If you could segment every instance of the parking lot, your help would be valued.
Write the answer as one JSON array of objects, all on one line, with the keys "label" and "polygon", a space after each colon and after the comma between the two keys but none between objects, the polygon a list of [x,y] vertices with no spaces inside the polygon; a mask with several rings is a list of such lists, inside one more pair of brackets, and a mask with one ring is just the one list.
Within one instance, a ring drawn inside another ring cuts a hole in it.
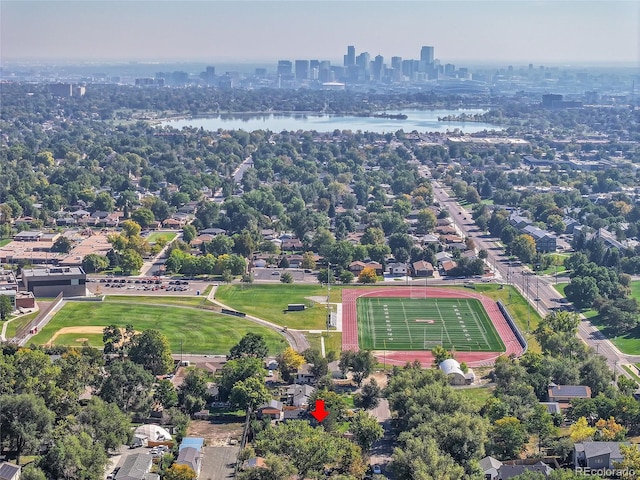
[{"label": "parking lot", "polygon": [[167,279],[113,278],[92,278],[87,280],[87,287],[93,294],[141,294],[138,292],[146,292],[149,294],[172,294],[195,295],[202,291],[211,283],[200,281],[174,280]]},{"label": "parking lot", "polygon": [[266,281],[279,282],[282,275],[286,272],[292,275],[294,282],[317,282],[317,276],[311,270],[297,269],[285,269],[263,268],[254,268],[252,271],[254,281]]}]

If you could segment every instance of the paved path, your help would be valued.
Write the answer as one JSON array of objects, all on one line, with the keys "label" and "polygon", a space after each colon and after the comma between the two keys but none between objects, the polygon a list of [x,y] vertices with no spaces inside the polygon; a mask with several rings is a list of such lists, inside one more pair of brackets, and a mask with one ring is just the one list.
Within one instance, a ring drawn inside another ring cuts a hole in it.
[{"label": "paved path", "polygon": [[387,467],[390,462],[393,451],[394,443],[391,424],[391,413],[389,407],[388,399],[382,398],[376,408],[369,412],[373,416],[377,419],[379,424],[383,427],[385,436],[373,444],[369,461],[370,465],[381,465],[384,473],[388,476]]},{"label": "paved path", "polygon": [[[304,335],[303,331],[288,329],[285,330],[282,326],[276,324],[248,314],[244,318],[245,318],[259,324],[271,329],[283,335],[295,351],[302,352],[311,346]],[[208,300],[217,305],[225,309],[234,310],[233,308],[222,303],[215,299],[215,293],[218,285],[214,285],[207,297]]]}]

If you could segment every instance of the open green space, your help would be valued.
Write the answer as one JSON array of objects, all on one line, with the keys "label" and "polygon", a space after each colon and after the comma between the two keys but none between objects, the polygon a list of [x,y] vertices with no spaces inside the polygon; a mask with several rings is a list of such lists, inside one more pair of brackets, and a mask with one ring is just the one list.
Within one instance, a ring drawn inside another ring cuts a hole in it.
[{"label": "open green space", "polygon": [[25,327],[33,320],[38,316],[39,312],[34,312],[29,314],[21,316],[9,321],[5,336],[7,340],[15,336],[18,331]]},{"label": "open green space", "polygon": [[[174,353],[180,352],[181,345],[184,353],[205,354],[225,354],[248,332],[263,334],[271,353],[274,354],[286,348],[287,344],[284,338],[272,330],[241,318],[226,316],[202,310],[172,306],[157,306],[134,303],[98,302],[68,302],[54,317],[32,340],[37,344],[46,344],[59,329],[66,327],[98,326],[103,327],[113,324],[123,327],[130,322],[136,331],[142,331],[148,329],[156,329],[166,335]],[[54,344],[79,345],[78,338],[87,338],[93,347],[102,347],[101,335],[96,335],[91,332],[61,333]]]},{"label": "open green space", "polygon": [[197,308],[215,308],[214,304],[207,300],[205,296],[164,296],[160,295],[156,296],[140,296],[118,295],[106,295],[104,301],[114,303],[131,303],[153,305],[164,305],[187,306]]},{"label": "open green space", "polygon": [[460,394],[479,408],[485,405],[488,399],[492,397],[494,392],[492,387],[485,387],[471,388],[456,389]]},{"label": "open green space", "polygon": [[[311,297],[326,299],[327,289],[319,285],[298,284],[256,285],[227,285],[218,287],[216,294],[216,299],[234,309],[283,326],[294,329],[313,330],[321,330],[326,328],[327,316],[327,306],[309,299]],[[331,286],[330,302],[341,302],[341,287]],[[303,311],[283,313],[288,304],[306,304],[307,308]]]},{"label": "open green space", "polygon": [[636,370],[634,368],[627,365],[622,365],[623,368],[633,379],[634,380],[640,384],[640,378],[636,372]]},{"label": "open green space", "polygon": [[3,247],[12,241],[12,239],[10,238],[6,238],[4,239],[0,239],[0,247]]},{"label": "open green space", "polygon": [[316,333],[307,333],[305,336],[309,342],[311,348],[321,351],[321,337],[324,337],[325,347],[325,353],[328,354],[328,352],[333,351],[336,353],[336,358],[338,358],[342,349],[342,332],[328,331],[330,332]]},{"label": "open green space", "polygon": [[[630,355],[640,355],[640,326],[633,329],[624,335],[617,335],[613,332],[604,324],[600,320],[598,312],[593,309],[589,309],[580,312],[591,321],[593,325],[601,331],[622,353]],[[640,301],[640,281],[631,281],[631,296]],[[565,297],[564,290],[568,283],[560,283],[554,287]]]},{"label": "open green space", "polygon": [[173,240],[177,235],[177,233],[169,232],[153,232],[146,238],[149,243],[155,243],[159,241],[163,241],[167,243]]},{"label": "open green space", "polygon": [[495,301],[501,301],[509,312],[520,330],[525,336],[529,345],[528,350],[534,352],[541,352],[539,344],[532,334],[540,321],[541,317],[536,311],[514,287],[501,285],[487,284],[476,284],[476,291],[490,298]]},{"label": "open green space", "polygon": [[363,349],[380,350],[429,350],[438,345],[460,352],[478,351],[503,352],[505,347],[481,303],[476,299],[373,297],[359,297],[357,301],[359,343]]}]

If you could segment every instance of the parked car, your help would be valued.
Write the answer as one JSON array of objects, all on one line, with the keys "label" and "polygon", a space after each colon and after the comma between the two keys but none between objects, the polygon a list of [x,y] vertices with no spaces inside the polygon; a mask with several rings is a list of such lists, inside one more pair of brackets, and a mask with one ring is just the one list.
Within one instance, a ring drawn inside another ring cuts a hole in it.
[{"label": "parked car", "polygon": [[373,473],[376,474],[381,474],[382,472],[380,465],[374,465],[373,468]]}]

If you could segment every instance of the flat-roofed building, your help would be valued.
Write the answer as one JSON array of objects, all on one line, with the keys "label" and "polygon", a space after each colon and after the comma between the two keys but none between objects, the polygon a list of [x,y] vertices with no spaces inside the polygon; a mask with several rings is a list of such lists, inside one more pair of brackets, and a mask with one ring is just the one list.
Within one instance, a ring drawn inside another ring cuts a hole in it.
[{"label": "flat-roofed building", "polygon": [[82,296],[86,296],[86,275],[84,271],[81,267],[50,267],[48,268],[26,269],[22,271],[22,282],[26,290],[32,292],[37,297],[57,297],[61,292],[65,297]]}]

